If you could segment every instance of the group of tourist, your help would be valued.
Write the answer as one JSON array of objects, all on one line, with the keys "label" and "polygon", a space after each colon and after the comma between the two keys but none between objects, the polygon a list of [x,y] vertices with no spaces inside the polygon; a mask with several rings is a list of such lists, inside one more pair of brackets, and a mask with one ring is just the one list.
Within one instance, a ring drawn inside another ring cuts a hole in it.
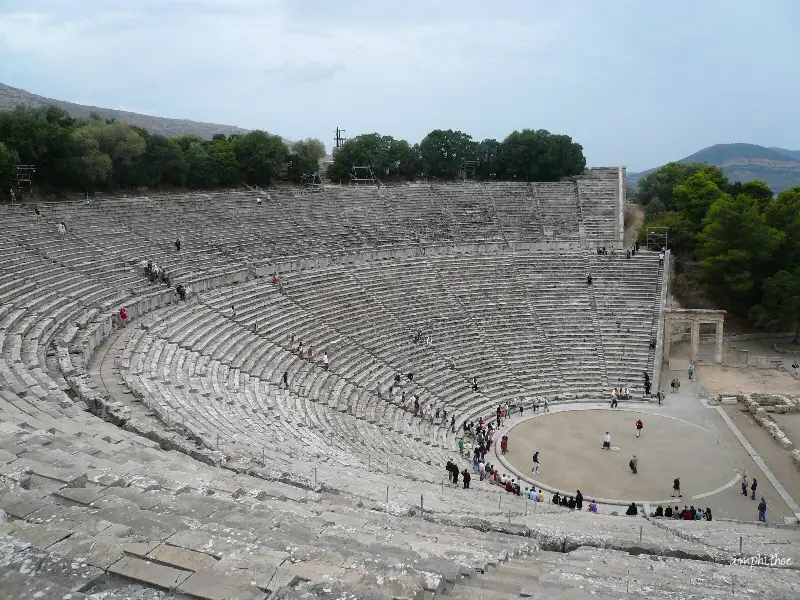
[{"label": "group of tourist", "polygon": [[152,261],[153,260],[148,259],[144,267],[144,273],[151,283],[162,282],[168,287],[171,287],[171,277],[166,267],[162,267]]},{"label": "group of tourist", "polygon": [[[623,252],[619,249],[617,249],[613,246],[608,247],[604,246],[602,247],[597,247],[596,252],[598,256],[603,255],[609,255],[613,256],[617,254]],[[626,258],[631,258],[631,256],[635,256],[638,251],[639,253],[640,245],[638,241],[636,243],[632,244],[630,248],[625,249],[625,254]]]},{"label": "group of tourist", "polygon": [[[741,493],[747,498],[749,494],[751,500],[755,501],[758,487],[758,481],[755,477],[750,480],[746,470],[743,470],[741,480]],[[758,518],[759,522],[766,522],[766,514],[767,506],[766,497],[762,494],[760,497],[760,501],[757,507],[758,509]]]},{"label": "group of tourist", "polygon": [[[291,351],[301,358],[305,358],[310,361],[313,361],[314,357],[314,350],[312,345],[310,345],[304,349],[304,345],[302,340],[298,340],[297,347],[295,347],[295,335],[292,333],[289,340],[289,347]],[[327,351],[323,353],[322,362],[323,367],[326,371],[329,370],[329,359]],[[234,317],[235,315],[235,308],[234,310]]]},{"label": "group of tourist", "polygon": [[669,518],[681,520],[700,520],[713,521],[712,511],[709,507],[703,508],[691,506],[685,506],[682,510],[676,505],[673,509],[670,505],[665,508],[659,505],[654,512],[650,514],[651,517],[664,518]]}]

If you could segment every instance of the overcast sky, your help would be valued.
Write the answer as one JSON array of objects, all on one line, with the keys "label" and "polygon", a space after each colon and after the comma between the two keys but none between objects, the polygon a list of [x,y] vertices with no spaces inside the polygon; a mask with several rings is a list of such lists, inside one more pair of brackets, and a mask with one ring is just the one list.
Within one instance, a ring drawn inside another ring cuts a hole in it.
[{"label": "overcast sky", "polygon": [[0,82],[53,98],[144,113],[264,129],[288,138],[319,137],[330,150],[335,126],[345,128],[347,137],[375,131],[416,142],[433,128],[458,128],[477,138],[504,138],[512,129],[541,128],[568,135],[583,145],[590,166],[625,164],[632,172],[655,166],[716,143],[747,142],[800,150],[800,0],[449,0],[0,0]]}]

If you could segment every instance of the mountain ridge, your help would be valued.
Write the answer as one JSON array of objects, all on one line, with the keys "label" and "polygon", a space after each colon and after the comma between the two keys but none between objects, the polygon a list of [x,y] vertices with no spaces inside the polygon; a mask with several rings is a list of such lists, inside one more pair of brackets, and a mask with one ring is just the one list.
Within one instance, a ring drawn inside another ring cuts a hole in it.
[{"label": "mountain ridge", "polygon": [[[800,185],[800,152],[776,147],[766,147],[754,144],[742,143],[729,143],[710,146],[674,162],[687,163],[705,163],[718,166],[732,182],[737,181],[743,182],[755,179],[763,180],[775,193]],[[659,168],[659,167],[639,172],[629,172],[627,176],[629,185],[635,186],[640,180]]]},{"label": "mountain ridge", "polygon": [[249,130],[234,126],[194,121],[186,119],[177,119],[148,115],[132,112],[85,105],[45,97],[0,83],[0,110],[13,110],[20,105],[34,108],[49,105],[55,105],[67,111],[72,117],[84,119],[89,117],[91,113],[96,113],[106,118],[112,118],[130,125],[138,126],[153,134],[159,134],[171,138],[187,135],[196,135],[204,139],[210,139],[216,134],[229,135],[239,133],[247,133]]}]

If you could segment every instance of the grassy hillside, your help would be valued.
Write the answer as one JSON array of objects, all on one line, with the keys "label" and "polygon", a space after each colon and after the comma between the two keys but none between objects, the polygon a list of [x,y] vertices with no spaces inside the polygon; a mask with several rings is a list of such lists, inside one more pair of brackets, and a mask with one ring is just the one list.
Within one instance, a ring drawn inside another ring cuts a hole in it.
[{"label": "grassy hillside", "polygon": [[[792,187],[800,185],[800,151],[794,151],[777,148],[769,148],[751,144],[738,143],[713,145],[677,161],[687,163],[696,162],[713,164],[721,168],[731,181],[745,181],[756,179],[764,180],[776,193]],[[656,169],[650,169],[639,173],[627,173],[628,181],[631,186]]]},{"label": "grassy hillside", "polygon": [[233,126],[206,123],[180,119],[172,119],[77,104],[47,98],[0,83],[0,110],[11,110],[20,105],[35,107],[50,105],[55,105],[65,110],[75,118],[86,118],[93,112],[108,118],[113,118],[125,123],[141,127],[151,133],[155,133],[170,137],[178,137],[184,135],[196,135],[205,139],[210,139],[213,135],[218,133],[229,135],[236,133],[246,133],[246,130]]}]

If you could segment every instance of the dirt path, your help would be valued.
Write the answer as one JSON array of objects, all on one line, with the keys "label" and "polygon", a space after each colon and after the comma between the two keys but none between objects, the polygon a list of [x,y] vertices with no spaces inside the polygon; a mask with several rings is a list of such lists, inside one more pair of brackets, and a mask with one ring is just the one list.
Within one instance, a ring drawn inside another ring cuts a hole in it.
[{"label": "dirt path", "polygon": [[638,237],[638,233],[644,223],[644,213],[641,206],[634,204],[626,204],[624,208],[627,224],[626,222],[624,233],[624,245],[627,247],[633,244]]}]

